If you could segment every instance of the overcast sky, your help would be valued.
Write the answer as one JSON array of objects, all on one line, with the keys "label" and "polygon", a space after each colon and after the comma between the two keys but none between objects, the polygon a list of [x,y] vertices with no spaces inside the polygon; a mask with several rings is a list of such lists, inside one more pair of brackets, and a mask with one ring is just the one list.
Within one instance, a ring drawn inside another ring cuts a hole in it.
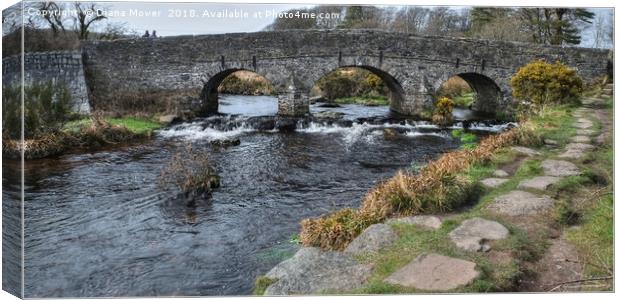
[{"label": "overcast sky", "polygon": [[[141,34],[146,30],[156,30],[159,36],[164,36],[190,34],[207,34],[237,32],[251,32],[261,30],[273,22],[276,14],[292,9],[313,7],[312,5],[296,4],[280,4],[198,3],[116,2],[98,2],[99,7],[104,8],[110,22],[116,22],[125,23],[127,27]],[[592,30],[586,30],[583,35],[582,46],[590,46],[592,42]],[[591,10],[599,14],[610,15],[611,9],[596,8]],[[463,7],[453,7],[458,9]]]}]

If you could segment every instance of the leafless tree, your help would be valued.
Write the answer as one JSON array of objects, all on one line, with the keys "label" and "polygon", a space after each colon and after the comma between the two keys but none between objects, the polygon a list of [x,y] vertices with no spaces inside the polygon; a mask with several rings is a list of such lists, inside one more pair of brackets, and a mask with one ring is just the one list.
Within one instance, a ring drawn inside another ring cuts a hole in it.
[{"label": "leafless tree", "polygon": [[96,22],[103,20],[107,18],[105,15],[97,13],[102,9],[96,7],[96,3],[87,3],[75,2],[74,7],[76,11],[76,15],[74,18],[75,30],[80,40],[84,40],[88,39],[90,31],[91,25]]},{"label": "leafless tree", "polygon": [[52,30],[54,36],[58,36],[58,35],[61,30],[64,34],[66,32],[64,24],[64,19],[62,13],[61,13],[64,7],[64,3],[58,3],[51,1],[46,2],[40,2],[39,11],[42,17]]}]

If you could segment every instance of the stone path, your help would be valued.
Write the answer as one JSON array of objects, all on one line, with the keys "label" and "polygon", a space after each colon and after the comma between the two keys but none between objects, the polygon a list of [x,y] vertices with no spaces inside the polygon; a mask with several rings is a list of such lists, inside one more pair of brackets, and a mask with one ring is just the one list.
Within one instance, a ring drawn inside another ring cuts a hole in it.
[{"label": "stone path", "polygon": [[558,182],[562,178],[551,176],[540,176],[529,179],[526,179],[520,182],[517,188],[522,189],[531,189],[540,190],[544,191],[552,185]]},{"label": "stone path", "polygon": [[432,229],[438,229],[442,226],[442,221],[438,217],[434,216],[426,215],[420,215],[416,216],[406,217],[390,219],[385,223],[389,224],[400,223],[406,224],[415,225]]},{"label": "stone path", "polygon": [[580,175],[581,172],[576,165],[570,162],[561,160],[557,160],[547,159],[541,163],[541,166],[545,175],[550,176],[563,177],[576,175]]},{"label": "stone path", "polygon": [[381,223],[377,224],[374,224],[365,229],[363,232],[348,245],[344,252],[355,255],[371,252],[376,252],[384,248],[391,246],[397,238],[396,234],[389,225]]},{"label": "stone path", "polygon": [[383,281],[387,283],[429,291],[447,291],[470,283],[481,274],[476,269],[476,264],[472,262],[432,253],[430,254],[423,254],[414,259],[408,264],[391,275]]},{"label": "stone path", "polygon": [[349,255],[334,251],[324,251],[318,248],[308,247],[303,247],[291,258],[281,262],[264,276],[278,280],[265,290],[265,295],[317,294],[324,291],[341,292],[352,290],[361,287],[369,277],[371,273],[371,267],[359,263]]},{"label": "stone path", "polygon": [[[389,219],[383,224],[374,224],[367,228],[342,252],[324,251],[317,248],[303,247],[291,258],[282,262],[265,275],[278,280],[266,289],[266,295],[313,294],[324,292],[345,292],[360,288],[371,277],[372,267],[357,262],[354,257],[360,254],[377,252],[392,245],[399,238],[390,225],[400,223],[418,226],[436,231],[442,227],[441,219],[430,214]],[[603,123],[603,133],[595,137],[596,132],[593,128],[593,122],[585,117],[592,115],[592,110],[582,108],[573,113],[578,118],[574,124],[577,135],[572,137],[564,149],[557,149],[558,142],[549,140],[545,142],[549,151],[559,151],[555,158],[548,158],[541,162],[543,175],[522,180],[515,189],[496,197],[485,209],[489,212],[510,217],[514,220],[523,220],[512,225],[528,224],[529,217],[540,215],[553,207],[555,200],[545,192],[564,177],[582,174],[576,163],[569,161],[582,158],[596,147],[592,146],[593,139],[598,143],[609,137],[610,133],[605,134],[605,130],[610,131],[611,123]],[[384,282],[425,291],[447,291],[472,283],[480,274],[474,262],[433,253],[420,255],[386,278]],[[458,248],[467,251],[483,252],[492,261],[508,263],[514,259],[509,251],[491,251],[491,241],[509,238],[510,232],[506,227],[498,222],[476,217],[465,220],[447,235]],[[535,270],[544,280],[524,279],[524,291],[545,291],[557,282],[580,278],[584,267],[574,263],[577,259],[575,250],[563,238],[554,239]],[[523,160],[542,155],[541,151],[514,145],[513,150],[522,156],[510,164],[510,171],[505,167],[494,172],[493,177],[482,180],[481,184],[489,188],[495,188],[507,182]]]},{"label": "stone path", "polygon": [[503,184],[508,181],[509,181],[509,179],[503,178],[487,178],[480,181],[480,183],[484,186],[488,188],[494,188],[499,186]]},{"label": "stone path", "polygon": [[481,251],[486,252],[492,248],[488,243],[489,240],[496,240],[505,239],[509,233],[508,229],[501,224],[497,222],[479,218],[471,218],[473,219],[468,219],[462,222],[461,225],[449,233],[449,236],[456,246],[467,251]]},{"label": "stone path", "polygon": [[511,216],[522,216],[539,214],[552,207],[554,202],[551,197],[544,195],[539,195],[524,191],[514,190],[503,195],[496,197],[493,201],[487,208],[491,211],[499,214]]}]

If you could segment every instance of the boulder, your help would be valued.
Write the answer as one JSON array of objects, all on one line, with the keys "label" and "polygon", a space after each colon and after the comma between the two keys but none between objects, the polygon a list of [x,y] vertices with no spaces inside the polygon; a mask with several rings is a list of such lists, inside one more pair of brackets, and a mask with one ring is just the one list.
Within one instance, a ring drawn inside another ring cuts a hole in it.
[{"label": "boulder", "polygon": [[334,292],[344,292],[360,288],[368,279],[371,273],[371,267],[359,263],[350,256],[337,251],[323,251],[318,248],[310,247],[302,247],[293,257],[282,262],[269,271],[265,276],[277,280],[277,281],[265,289],[265,295],[270,295],[317,294],[325,291]]},{"label": "boulder", "polygon": [[534,156],[540,155],[541,153],[533,149],[525,147],[519,146],[514,146],[510,148],[522,155],[529,156],[529,157]]},{"label": "boulder", "polygon": [[246,123],[252,128],[260,131],[264,131],[273,130],[275,127],[275,118],[272,116],[258,116],[256,117],[251,117],[246,120]]},{"label": "boulder", "polygon": [[346,253],[356,255],[371,252],[376,252],[386,247],[391,246],[397,237],[396,233],[392,230],[390,226],[386,224],[381,223],[379,224],[374,224],[365,229],[362,233],[349,244],[344,251]]},{"label": "boulder", "polygon": [[541,166],[545,175],[550,176],[563,177],[567,176],[580,175],[581,173],[576,165],[570,162],[559,160],[553,160],[549,159],[542,162]]},{"label": "boulder", "polygon": [[561,179],[560,177],[550,176],[539,176],[530,179],[526,179],[520,182],[518,186],[518,188],[523,189],[528,189],[545,190],[552,185],[556,183]]},{"label": "boulder", "polygon": [[432,253],[430,254],[422,254],[413,260],[408,264],[386,278],[384,282],[392,284],[415,288],[420,290],[433,291],[445,291],[469,284],[481,274],[475,270],[476,264],[473,262]]},{"label": "boulder", "polygon": [[398,223],[408,224],[411,225],[415,225],[432,229],[438,229],[442,226],[442,221],[438,217],[429,215],[419,215],[415,216],[396,218],[390,219],[386,222],[389,224]]},{"label": "boulder", "polygon": [[514,190],[506,194],[496,197],[493,202],[486,208],[497,213],[513,216],[532,215],[540,213],[553,206],[553,199],[548,196],[544,195],[539,196],[525,191]]},{"label": "boulder", "polygon": [[488,188],[494,188],[499,186],[503,184],[508,181],[508,179],[502,178],[487,178],[480,181],[480,183],[484,186]]},{"label": "boulder", "polygon": [[462,222],[461,225],[449,233],[449,236],[456,246],[467,251],[486,251],[490,250],[490,246],[485,242],[488,240],[497,240],[506,238],[509,233],[508,229],[501,224],[497,222],[479,218],[471,218],[473,219],[468,219]]}]

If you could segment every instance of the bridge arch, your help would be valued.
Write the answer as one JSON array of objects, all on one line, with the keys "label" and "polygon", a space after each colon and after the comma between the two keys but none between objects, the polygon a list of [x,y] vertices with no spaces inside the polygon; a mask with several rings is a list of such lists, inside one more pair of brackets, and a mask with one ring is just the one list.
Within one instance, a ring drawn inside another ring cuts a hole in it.
[{"label": "bridge arch", "polygon": [[501,106],[502,97],[502,93],[501,89],[495,80],[483,74],[474,72],[463,72],[465,73],[460,73],[442,76],[440,81],[435,90],[437,95],[442,85],[452,77],[458,77],[467,83],[473,92],[473,103],[471,109],[475,111],[494,115]]},{"label": "bridge arch", "polygon": [[391,74],[389,70],[385,70],[371,65],[343,65],[339,66],[335,66],[324,69],[314,75],[313,82],[315,84],[321,79],[338,70],[349,68],[356,68],[366,70],[380,78],[387,88],[388,92],[388,98],[390,105],[390,110],[394,112],[400,112],[405,100],[405,91],[397,78]]},{"label": "bridge arch", "polygon": [[210,77],[204,85],[200,94],[201,108],[201,114],[217,113],[219,108],[219,93],[218,89],[224,80],[233,74],[240,71],[244,71],[252,73],[258,75],[266,80],[275,88],[273,81],[268,79],[267,77],[255,71],[243,68],[231,68],[221,71]]}]

